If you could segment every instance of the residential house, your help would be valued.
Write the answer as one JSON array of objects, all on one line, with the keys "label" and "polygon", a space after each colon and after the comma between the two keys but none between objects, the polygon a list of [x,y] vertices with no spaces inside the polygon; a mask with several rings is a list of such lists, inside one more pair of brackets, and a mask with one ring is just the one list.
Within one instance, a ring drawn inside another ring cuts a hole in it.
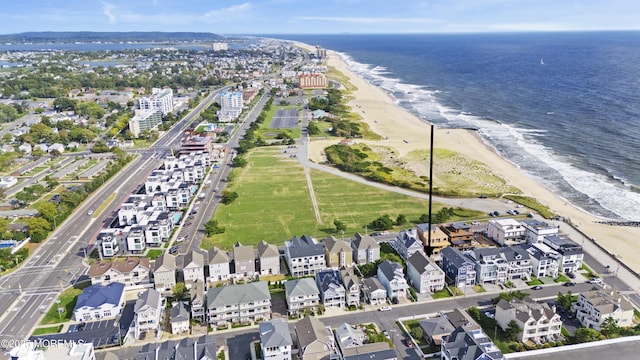
[{"label": "residential house", "polygon": [[534,243],[530,245],[520,245],[529,253],[532,267],[532,275],[538,277],[546,277],[544,276],[555,278],[559,275],[559,266],[561,257],[560,254],[553,250],[548,246],[542,243]]},{"label": "residential house", "polygon": [[300,277],[314,275],[319,271],[325,269],[326,265],[324,245],[315,241],[311,237],[304,235],[301,237],[294,236],[291,240],[285,241],[285,255],[291,276],[296,277]]},{"label": "residential house", "polygon": [[391,243],[400,256],[406,260],[407,259],[416,252],[420,252],[424,253],[424,246],[422,242],[418,237],[416,228],[409,230],[403,230],[399,232],[394,242]]},{"label": "residential house", "polygon": [[509,302],[501,299],[496,306],[495,319],[498,325],[504,330],[508,328],[511,321],[515,321],[521,331],[518,334],[518,342],[538,344],[562,339],[561,333],[562,323],[560,316],[555,311],[555,305],[553,309],[546,303],[538,303],[529,298],[523,300],[519,300],[515,299]]},{"label": "residential house", "polygon": [[543,238],[543,243],[558,253],[561,257],[559,263],[559,272],[572,273],[576,272],[582,268],[582,265],[584,256],[584,252],[581,246],[567,237],[563,236],[550,235]]},{"label": "residential house", "polygon": [[198,321],[202,323],[205,321],[205,285],[202,283],[196,282],[192,284],[191,290],[189,288],[190,302],[191,318]]},{"label": "residential house", "polygon": [[502,246],[508,246],[520,244],[526,242],[525,235],[525,228],[519,221],[509,218],[505,218],[501,219],[493,219],[488,222],[487,236]]},{"label": "residential house", "polygon": [[449,224],[445,224],[441,226],[441,230],[447,235],[449,243],[460,250],[465,250],[470,249],[474,246],[472,245],[474,233],[472,230],[471,226],[466,223],[462,222],[457,222]]},{"label": "residential house", "polygon": [[441,360],[502,360],[506,358],[492,342],[488,336],[481,329],[468,329],[460,326],[453,331],[450,335],[444,337],[441,346]]},{"label": "residential house", "polygon": [[576,317],[584,327],[600,330],[603,323],[607,318],[612,318],[616,321],[617,326],[624,327],[632,326],[634,318],[634,308],[627,298],[623,296],[618,292],[612,290],[598,289],[593,290],[580,293],[578,301],[572,304],[571,310],[576,312]]},{"label": "residential house", "polygon": [[30,155],[32,151],[32,145],[28,143],[22,143],[18,148],[18,150],[22,152],[26,155]]},{"label": "residential house", "polygon": [[340,274],[342,279],[342,282],[345,288],[345,300],[347,306],[360,306],[360,283],[359,279],[352,268],[340,270]]},{"label": "residential house", "polygon": [[372,277],[363,279],[362,284],[363,282],[362,289],[363,296],[369,304],[373,305],[377,305],[386,303],[387,299],[387,290],[376,277]]},{"label": "residential house", "polygon": [[138,338],[142,332],[153,331],[160,331],[162,327],[162,323],[161,321],[164,309],[164,301],[165,301],[160,292],[153,289],[147,289],[139,294],[134,307],[135,318],[134,319],[135,337]]},{"label": "residential house", "polygon": [[393,301],[406,298],[407,297],[408,285],[406,279],[405,279],[402,265],[398,263],[385,260],[379,264],[377,271],[377,276],[380,282],[387,290],[387,297]]},{"label": "residential house", "polygon": [[345,241],[341,239],[337,239],[332,236],[328,236],[323,240],[325,248],[325,256],[327,263],[327,267],[336,269],[349,267],[353,265],[353,257],[352,250],[349,244]]},{"label": "residential house", "polygon": [[230,265],[230,260],[228,254],[224,251],[212,245],[208,252],[209,264],[209,275],[208,282],[213,283],[223,281],[227,281],[231,275],[229,263]]},{"label": "residential house", "polygon": [[204,283],[205,279],[204,271],[205,261],[205,253],[198,249],[194,249],[185,254],[183,258],[183,262],[182,273],[185,284],[187,288],[190,288],[194,282]]},{"label": "residential house", "polygon": [[320,291],[313,278],[301,278],[303,279],[291,280],[284,282],[285,288],[285,297],[289,314],[290,315],[294,315],[308,311],[315,312],[320,304]]},{"label": "residential house", "polygon": [[187,302],[179,301],[172,305],[170,317],[171,333],[175,335],[178,334],[185,334],[190,332],[190,311]]},{"label": "residential house", "polygon": [[439,316],[438,317],[425,319],[426,320],[420,320],[419,324],[423,331],[424,337],[429,343],[435,346],[440,346],[444,337],[449,335],[456,329],[447,318],[448,317]]},{"label": "residential house", "polygon": [[292,349],[293,343],[287,323],[281,319],[276,319],[274,320],[266,321],[259,323],[260,345],[263,360],[292,360]]},{"label": "residential house", "polygon": [[476,277],[475,264],[473,260],[465,255],[457,249],[453,247],[448,247],[441,250],[442,260],[442,264],[441,266],[444,271],[447,278],[457,287],[466,287],[475,285],[476,281]]},{"label": "residential house", "polygon": [[276,245],[270,244],[263,240],[257,244],[257,253],[258,257],[259,269],[261,275],[272,275],[281,273],[280,268],[280,256],[278,248]]},{"label": "residential house", "polygon": [[462,255],[474,260],[475,264],[476,283],[484,284],[482,283],[504,284],[507,280],[508,263],[502,256],[502,248],[477,248]]},{"label": "residential house", "polygon": [[429,245],[429,237],[431,241],[431,247],[433,250],[433,254],[438,254],[444,248],[450,246],[449,236],[442,230],[437,226],[432,225],[425,223],[421,224],[417,224],[416,227],[418,237],[424,247]]},{"label": "residential house", "polygon": [[64,153],[65,149],[65,146],[62,144],[58,143],[54,143],[48,147],[47,152],[51,153],[56,152],[60,154]]},{"label": "residential house", "polygon": [[525,239],[527,243],[531,244],[538,243],[542,243],[545,236],[554,235],[558,235],[559,231],[559,227],[550,225],[546,222],[542,222],[535,219],[527,219],[520,221],[522,225],[525,230]]},{"label": "residential house", "polygon": [[245,246],[238,242],[234,245],[233,252],[233,259],[236,278],[252,278],[256,275],[255,260],[255,254],[253,246]]},{"label": "residential house", "polygon": [[443,270],[421,252],[416,252],[407,260],[407,277],[410,283],[415,289],[420,294],[439,291],[443,289],[445,284],[445,274]]},{"label": "residential house", "polygon": [[367,337],[363,329],[362,329],[357,326],[351,325],[347,323],[343,323],[343,324],[336,328],[334,332],[338,347],[343,354],[345,349],[355,347],[360,347],[364,345],[367,341]]},{"label": "residential house", "polygon": [[380,246],[377,241],[368,235],[363,235],[359,233],[355,233],[351,241],[353,260],[355,264],[361,264],[372,263],[380,259]]},{"label": "residential house", "polygon": [[166,292],[171,291],[176,284],[176,258],[165,251],[162,256],[158,257],[155,261],[154,265],[153,276],[154,286],[156,290]]},{"label": "residential house", "polygon": [[[167,359],[174,360],[212,360],[217,358],[217,352],[218,348],[213,335],[203,335],[199,337],[188,337],[177,340],[168,340],[161,342],[150,342],[146,343],[142,346],[137,347],[138,352],[130,351],[127,359],[144,360],[163,360]],[[121,354],[107,351],[103,359],[121,359]]]},{"label": "residential house", "polygon": [[396,351],[390,348],[389,347],[388,343],[384,342],[379,343],[372,343],[366,344],[361,347],[357,348],[352,348],[346,349],[343,356],[343,360],[369,360],[373,359],[380,360],[398,360],[397,356]]},{"label": "residential house", "polygon": [[108,318],[114,318],[119,315],[124,304],[124,284],[120,283],[111,283],[106,285],[91,285],[84,289],[77,299],[73,312],[73,319],[76,321],[87,321],[98,320]]},{"label": "residential house", "polygon": [[106,285],[110,283],[117,282],[124,284],[126,289],[151,287],[150,270],[149,258],[143,257],[128,257],[124,259],[115,259],[112,261],[107,261],[103,260],[91,265],[89,271],[89,275],[92,285]]},{"label": "residential house", "polygon": [[507,280],[512,281],[516,279],[522,279],[526,281],[530,280],[533,269],[530,254],[521,246],[510,246],[502,249],[502,256],[507,262]]},{"label": "residential house", "polygon": [[340,275],[338,270],[326,269],[316,273],[315,277],[317,286],[320,291],[320,295],[322,302],[325,307],[337,307],[343,309],[345,306],[345,289],[342,283]]},{"label": "residential house", "polygon": [[215,326],[224,325],[230,323],[245,323],[256,322],[270,319],[271,313],[271,296],[266,282],[260,281],[251,283],[212,288],[208,289],[206,296],[208,317],[208,323]]},{"label": "residential house", "polygon": [[295,324],[294,329],[298,344],[298,358],[301,360],[330,360],[339,359],[336,348],[333,335],[330,329],[326,327],[318,318],[307,316]]}]

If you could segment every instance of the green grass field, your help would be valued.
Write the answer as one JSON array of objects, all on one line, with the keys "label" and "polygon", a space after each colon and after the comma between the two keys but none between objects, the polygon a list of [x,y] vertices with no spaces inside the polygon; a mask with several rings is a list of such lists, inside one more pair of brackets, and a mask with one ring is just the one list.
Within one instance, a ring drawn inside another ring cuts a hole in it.
[{"label": "green grass field", "polygon": [[[245,245],[257,244],[261,239],[279,245],[294,236],[309,235],[321,238],[335,232],[334,219],[338,219],[348,226],[345,235],[350,236],[357,232],[365,232],[365,226],[378,217],[387,214],[394,220],[399,214],[404,214],[410,222],[417,222],[421,214],[427,213],[429,205],[426,201],[378,189],[319,171],[310,171],[315,195],[317,199],[321,222],[317,223],[302,165],[295,159],[282,152],[288,148],[279,146],[255,148],[247,154],[248,166],[234,169],[235,174],[228,190],[238,192],[239,198],[229,205],[220,205],[213,218],[226,229],[225,233],[204,238],[202,248],[207,249],[214,245],[224,249],[230,249],[234,243],[239,241]],[[443,206],[435,203],[433,209],[435,213]],[[477,213],[469,212],[469,217],[478,217]],[[401,228],[408,228],[412,224],[406,224]]]}]

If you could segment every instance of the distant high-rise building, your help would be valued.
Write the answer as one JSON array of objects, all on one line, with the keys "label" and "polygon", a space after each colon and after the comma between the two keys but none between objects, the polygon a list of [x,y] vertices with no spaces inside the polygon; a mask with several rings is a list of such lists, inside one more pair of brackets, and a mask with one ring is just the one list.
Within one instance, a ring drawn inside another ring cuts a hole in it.
[{"label": "distant high-rise building", "polygon": [[227,122],[234,121],[238,118],[242,111],[243,107],[243,92],[228,92],[226,91],[220,94],[220,101],[221,109],[218,113],[218,120],[221,122]]},{"label": "distant high-rise building", "polygon": [[324,49],[318,45],[316,45],[316,52],[315,54],[317,58],[319,58],[323,59],[327,57],[327,53],[326,49]]},{"label": "distant high-rise building", "polygon": [[173,92],[171,88],[152,88],[152,95],[147,97],[142,97],[137,100],[137,108],[141,110],[159,109],[162,113],[163,116],[168,114],[169,112],[173,111]]},{"label": "distant high-rise building", "polygon": [[328,87],[328,81],[325,75],[320,73],[315,73],[311,74],[303,74],[299,76],[299,85],[301,89],[324,89]]}]

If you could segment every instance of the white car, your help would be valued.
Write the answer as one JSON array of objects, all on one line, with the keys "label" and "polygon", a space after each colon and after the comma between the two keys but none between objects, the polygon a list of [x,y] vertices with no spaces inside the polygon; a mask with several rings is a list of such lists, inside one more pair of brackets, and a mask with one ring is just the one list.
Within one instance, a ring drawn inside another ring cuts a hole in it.
[{"label": "white car", "polygon": [[387,231],[382,231],[381,230],[380,235],[387,235],[390,233]]},{"label": "white car", "polygon": [[383,306],[378,309],[378,310],[383,312],[386,311],[390,311],[393,309],[389,306]]},{"label": "white car", "polygon": [[596,278],[589,280],[589,283],[594,284],[601,284],[603,283],[601,279],[599,278]]},{"label": "white car", "polygon": [[186,237],[182,236],[184,237],[180,237],[175,240],[177,241],[175,242],[180,243],[186,240]]},{"label": "white car", "polygon": [[93,210],[89,210],[87,213],[87,215],[91,216],[93,214]]}]

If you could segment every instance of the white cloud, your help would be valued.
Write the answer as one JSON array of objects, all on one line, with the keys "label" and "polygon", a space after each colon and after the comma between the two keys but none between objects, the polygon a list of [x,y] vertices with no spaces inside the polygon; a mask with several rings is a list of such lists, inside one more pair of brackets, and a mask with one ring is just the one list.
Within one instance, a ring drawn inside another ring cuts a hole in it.
[{"label": "white cloud", "polygon": [[219,20],[227,20],[231,17],[236,17],[240,16],[251,9],[252,7],[251,3],[246,3],[236,5],[225,8],[210,11],[204,14],[203,17],[208,19]]},{"label": "white cloud", "polygon": [[115,23],[117,20],[116,14],[115,16],[114,11],[116,9],[115,5],[106,2],[102,2],[102,8],[103,14],[107,16],[109,24],[110,23]]}]

